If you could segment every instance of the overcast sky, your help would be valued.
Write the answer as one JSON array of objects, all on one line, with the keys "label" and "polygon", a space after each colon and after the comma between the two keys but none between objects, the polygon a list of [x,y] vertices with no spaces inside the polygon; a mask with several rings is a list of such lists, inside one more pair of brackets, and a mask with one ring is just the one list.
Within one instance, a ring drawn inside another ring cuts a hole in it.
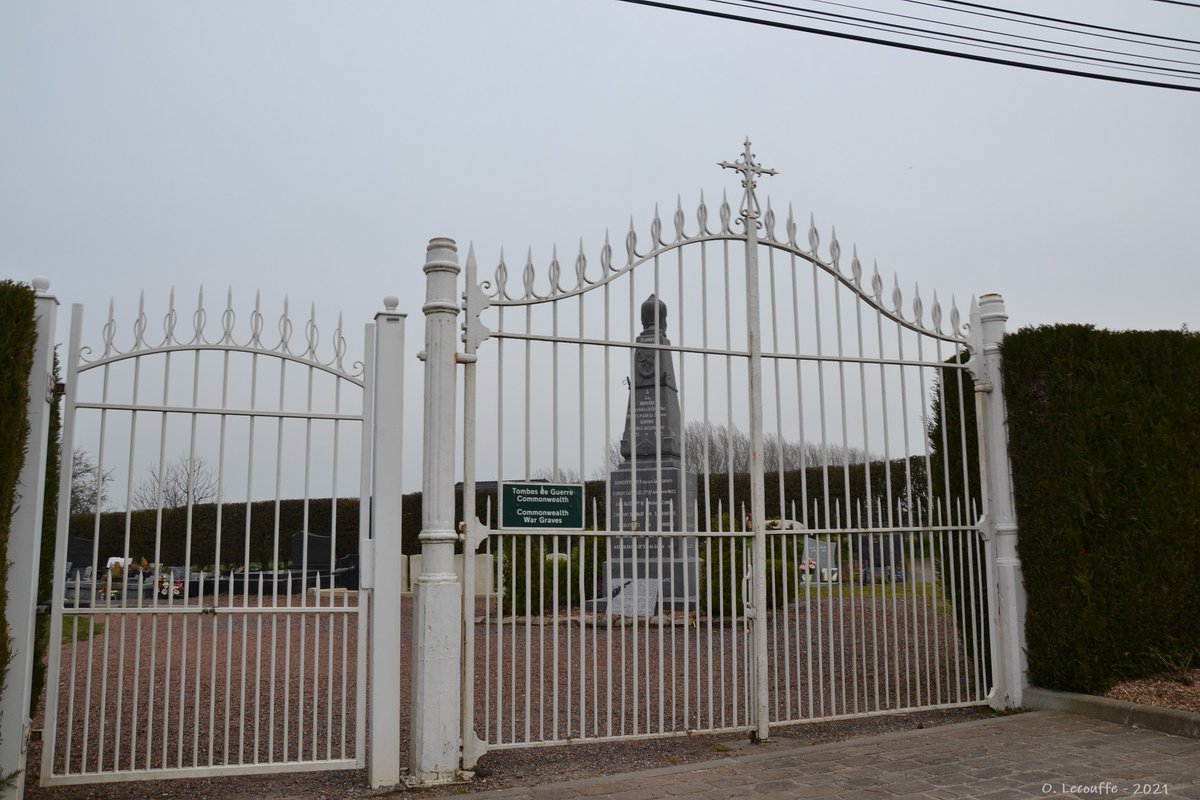
[{"label": "overcast sky", "polygon": [[[781,214],[791,205],[803,225],[812,213],[826,246],[835,227],[842,246],[902,285],[966,306],[972,295],[999,291],[1006,298],[1011,327],[1075,321],[1113,329],[1200,329],[1200,266],[1197,262],[1200,108],[1198,94],[1088,80],[959,60],[601,0],[463,2],[73,2],[0,2],[0,276],[25,280],[44,274],[61,302],[60,339],[65,339],[70,303],[85,303],[85,344],[97,342],[110,297],[116,299],[119,343],[130,336],[138,291],[144,290],[152,327],[175,286],[186,320],[199,287],[219,306],[230,287],[243,316],[260,289],[269,332],[286,293],[301,315],[315,301],[325,344],[337,314],[344,313],[352,359],[361,353],[361,328],[393,293],[408,314],[409,353],[421,347],[425,243],[437,235],[475,244],[482,271],[494,268],[501,251],[518,270],[529,247],[542,277],[554,245],[569,266],[581,240],[593,265],[608,228],[619,251],[632,216],[644,242],[656,204],[668,220],[680,196],[691,227],[701,191],[713,209],[725,190],[738,201],[737,176],[716,163],[736,160],[748,135],[761,163],[779,172],[758,187]],[[1004,0],[1013,7],[1103,25],[1200,40],[1200,9],[1148,0]],[[420,442],[419,395],[408,398],[407,435]],[[899,0],[860,0],[860,5],[898,9]],[[412,358],[410,390],[419,391],[420,364]],[[416,467],[406,468],[405,485],[419,481]]]},{"label": "overcast sky", "polygon": [[[964,298],[991,290],[1005,295],[1013,326],[1080,321],[1111,328],[1200,328],[1200,275],[1196,254],[1200,111],[1198,95],[1030,72],[598,0],[495,2],[39,2],[0,4],[0,276],[24,279],[45,274],[63,303],[84,302],[93,321],[111,294],[121,302],[145,288],[149,301],[163,302],[169,288],[278,297],[365,322],[388,293],[401,296],[411,335],[419,335],[425,242],[435,235],[475,243],[482,265],[493,265],[501,249],[545,263],[553,246],[596,253],[607,227],[623,235],[631,216],[644,231],[656,203],[670,209],[681,194],[690,216],[702,189],[710,199],[737,185],[715,162],[735,159],[748,135],[761,162],[780,171],[760,191],[840,238],[905,286]],[[1040,12],[1200,40],[1200,10],[1147,0],[1036,3]]]}]

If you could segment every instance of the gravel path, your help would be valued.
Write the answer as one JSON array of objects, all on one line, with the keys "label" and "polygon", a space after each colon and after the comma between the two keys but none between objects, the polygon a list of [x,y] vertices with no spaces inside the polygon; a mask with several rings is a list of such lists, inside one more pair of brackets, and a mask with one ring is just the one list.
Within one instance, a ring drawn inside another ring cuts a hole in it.
[{"label": "gravel path", "polygon": [[[357,630],[345,613],[290,613],[272,625],[254,613],[170,617],[112,613],[101,636],[62,646],[66,677],[60,686],[59,730],[72,718],[71,768],[166,767],[233,760],[353,757],[357,721],[353,709],[357,656]],[[708,759],[746,742],[745,621],[709,626],[705,620],[611,628],[575,616],[547,625],[544,620],[492,620],[476,624],[478,728],[494,741],[523,742],[527,735],[559,738],[720,726],[742,728],[726,733],[493,751],[481,759],[473,790],[538,784]],[[809,610],[799,605],[770,615],[776,643],[770,651],[777,702],[771,713],[780,720],[894,709],[919,702],[962,702],[972,695],[937,694],[971,689],[951,621],[920,606],[877,608],[826,602]],[[193,798],[369,797],[364,769],[137,783],[138,796]],[[973,707],[773,726],[772,738],[814,743],[971,719],[981,713]],[[41,746],[35,743],[31,753],[28,798],[126,798],[133,787],[127,783],[37,788]],[[880,633],[871,620],[884,620],[892,638],[887,650],[876,648]],[[426,796],[462,792],[462,786],[421,791]],[[923,656],[938,655],[932,669],[916,669]],[[526,664],[535,668],[527,689],[523,676]],[[57,769],[68,762],[60,746]],[[810,654],[822,671],[809,671]],[[273,651],[276,661],[254,657]],[[488,619],[486,607],[480,604],[479,619]],[[88,663],[97,668],[88,682]]]}]

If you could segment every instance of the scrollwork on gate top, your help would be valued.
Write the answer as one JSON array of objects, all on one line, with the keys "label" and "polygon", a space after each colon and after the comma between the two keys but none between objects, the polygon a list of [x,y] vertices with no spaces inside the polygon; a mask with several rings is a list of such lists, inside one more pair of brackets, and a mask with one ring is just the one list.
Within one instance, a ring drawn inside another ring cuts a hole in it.
[{"label": "scrollwork on gate top", "polygon": [[343,333],[343,319],[340,313],[331,338],[330,351],[322,355],[320,351],[321,336],[313,303],[303,326],[302,341],[294,341],[297,337],[290,310],[290,302],[286,295],[276,326],[277,334],[264,341],[266,322],[262,308],[261,293],[256,291],[254,305],[248,316],[248,332],[240,339],[237,331],[238,315],[234,308],[232,288],[227,290],[226,302],[219,316],[219,329],[210,333],[203,286],[198,291],[196,305],[190,315],[191,325],[181,325],[174,287],[170,291],[167,312],[162,316],[161,335],[151,332],[144,292],[139,294],[137,314],[132,325],[132,340],[124,348],[119,342],[114,302],[110,300],[107,319],[102,329],[102,352],[95,358],[88,358],[94,351],[87,347],[81,348],[81,365],[92,366],[150,353],[189,349],[218,349],[276,356],[304,363],[361,383],[364,367],[360,360],[346,366],[347,343]]},{"label": "scrollwork on gate top", "polygon": [[[579,294],[612,281],[639,265],[673,250],[701,242],[729,240],[746,241],[746,232],[734,229],[736,223],[727,197],[723,196],[718,213],[719,225],[714,229],[709,227],[709,210],[702,193],[695,215],[697,226],[694,232],[687,231],[682,203],[679,198],[673,216],[673,235],[665,234],[657,206],[650,224],[649,248],[640,250],[638,233],[632,218],[625,239],[625,257],[622,263],[614,262],[610,233],[606,231],[599,255],[599,274],[589,274],[590,265],[581,239],[575,260],[573,286],[570,274],[564,272],[555,246],[546,272],[548,287],[540,294],[535,287],[538,273],[530,248],[520,271],[520,287],[510,286],[510,269],[502,250],[492,280],[478,284],[492,305],[521,305],[552,301]],[[777,231],[777,216],[768,197],[758,233],[759,244],[789,253],[818,266],[836,278],[885,315],[908,327],[943,338],[966,342],[970,325],[963,321],[955,300],[951,298],[948,329],[944,328],[944,307],[935,290],[926,319],[926,304],[917,285],[914,289],[908,308],[895,273],[891,290],[885,298],[884,280],[876,262],[866,277],[855,245],[851,249],[851,259],[847,268],[842,265],[843,250],[834,228],[831,232],[826,258],[820,254],[821,236],[811,215],[803,244],[799,239],[799,227],[790,204],[781,235]]]}]

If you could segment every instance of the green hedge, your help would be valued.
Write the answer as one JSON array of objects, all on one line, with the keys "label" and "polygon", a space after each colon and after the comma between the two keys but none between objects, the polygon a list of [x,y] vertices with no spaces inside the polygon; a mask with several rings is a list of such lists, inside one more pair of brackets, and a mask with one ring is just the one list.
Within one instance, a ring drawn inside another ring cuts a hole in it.
[{"label": "green hedge", "polygon": [[[194,506],[191,513],[191,540],[190,559],[187,550],[188,517],[186,508],[165,509],[162,513],[162,535],[156,552],[157,510],[134,511],[129,516],[129,557],[172,565],[182,565],[189,561],[194,568],[223,564],[229,569],[245,562],[247,505],[243,503],[226,503],[220,507],[221,549],[219,557],[216,550],[218,505],[211,503]],[[265,568],[268,564],[290,560],[290,535],[305,529],[314,534],[330,535],[333,529],[335,507],[329,498],[309,500],[306,528],[303,500],[297,500],[271,501],[254,502],[250,506],[249,562]],[[339,498],[336,503],[336,559],[358,550],[358,499]],[[107,512],[100,515],[99,554],[102,563],[109,557],[124,554],[126,512]],[[70,521],[70,536],[91,541],[94,534],[95,517],[91,514],[75,515]],[[277,511],[279,519],[278,553],[275,550],[275,520]]]},{"label": "green hedge", "polygon": [[[27,286],[3,280],[0,284],[0,351],[3,355],[0,365],[0,457],[0,619],[7,619],[7,608],[9,560],[7,555],[13,514],[18,503],[32,501],[30,497],[18,497],[17,486],[24,461],[29,430],[28,411],[29,374],[32,366],[36,334],[34,292]],[[0,637],[0,691],[4,685],[11,659],[11,643],[6,633]]]},{"label": "green hedge", "polygon": [[1028,598],[1027,635],[1030,681],[1045,688],[1099,693],[1120,680],[1179,668],[1200,656],[1200,336],[1177,332],[1107,332],[1087,326],[1064,325],[1022,330],[1006,338],[1002,347],[1015,501],[1021,528],[1019,546]]}]

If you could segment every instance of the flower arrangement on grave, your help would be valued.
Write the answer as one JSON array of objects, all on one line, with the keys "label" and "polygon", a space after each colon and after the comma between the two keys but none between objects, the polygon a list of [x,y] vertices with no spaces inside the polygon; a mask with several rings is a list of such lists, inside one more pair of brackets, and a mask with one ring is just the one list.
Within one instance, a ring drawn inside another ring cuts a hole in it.
[{"label": "flower arrangement on grave", "polygon": [[157,588],[160,597],[181,597],[183,593],[183,579],[175,578],[168,572],[163,572],[158,579]]}]

